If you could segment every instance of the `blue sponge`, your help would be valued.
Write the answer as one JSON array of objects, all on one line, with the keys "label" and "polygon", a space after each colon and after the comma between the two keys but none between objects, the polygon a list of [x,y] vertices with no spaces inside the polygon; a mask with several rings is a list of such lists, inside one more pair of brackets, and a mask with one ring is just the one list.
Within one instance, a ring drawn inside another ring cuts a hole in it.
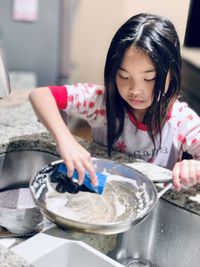
[{"label": "blue sponge", "polygon": [[[85,176],[83,184],[87,187],[90,191],[95,192],[98,194],[102,194],[104,190],[104,188],[106,184],[107,176],[105,174],[98,172],[96,172],[97,177],[98,181],[98,186],[96,187],[91,184],[91,182],[90,177],[88,172],[85,172]],[[58,171],[66,175],[67,173],[67,169],[64,163],[61,163],[59,166]],[[73,179],[78,180],[78,172],[75,170],[73,174]]]}]

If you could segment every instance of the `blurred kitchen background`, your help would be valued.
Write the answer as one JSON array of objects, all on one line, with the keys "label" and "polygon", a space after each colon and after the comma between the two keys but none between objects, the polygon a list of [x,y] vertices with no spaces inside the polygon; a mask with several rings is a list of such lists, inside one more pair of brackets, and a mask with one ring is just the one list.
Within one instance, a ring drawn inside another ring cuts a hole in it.
[{"label": "blurred kitchen background", "polygon": [[[103,0],[99,1],[95,0],[0,0],[0,48],[6,62],[7,70],[8,68],[12,89],[28,89],[44,85],[69,83],[78,82],[87,82],[102,83],[103,79],[103,71],[105,59],[108,47],[112,38],[118,27],[132,15],[142,12],[148,12],[166,16],[174,23],[179,35],[182,47],[182,54],[184,62],[183,67],[183,85],[184,97],[199,113],[199,94],[200,76],[199,72],[200,66],[199,40],[200,36],[197,18],[200,19],[200,0],[170,0],[166,1],[154,0]],[[192,40],[198,36],[196,41]]]}]

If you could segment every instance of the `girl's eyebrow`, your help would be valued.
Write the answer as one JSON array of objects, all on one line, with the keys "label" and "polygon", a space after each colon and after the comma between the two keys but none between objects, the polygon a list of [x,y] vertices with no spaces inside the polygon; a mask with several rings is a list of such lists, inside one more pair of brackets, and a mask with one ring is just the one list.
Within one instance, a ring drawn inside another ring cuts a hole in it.
[{"label": "girl's eyebrow", "polygon": [[[147,73],[156,72],[156,70],[154,69],[148,69],[150,70],[146,70],[141,73]],[[124,72],[131,73],[125,69],[120,67],[119,70],[126,71]]]}]

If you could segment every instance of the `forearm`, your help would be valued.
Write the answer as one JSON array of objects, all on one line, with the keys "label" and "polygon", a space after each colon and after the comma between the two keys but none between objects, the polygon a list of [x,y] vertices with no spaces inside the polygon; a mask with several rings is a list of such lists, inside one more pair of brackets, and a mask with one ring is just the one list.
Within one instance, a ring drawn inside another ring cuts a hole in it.
[{"label": "forearm", "polygon": [[67,167],[68,171],[68,175],[70,178],[73,174],[75,168],[77,169],[79,176],[79,183],[83,183],[85,170],[89,172],[92,182],[96,187],[97,183],[97,179],[94,167],[91,161],[90,153],[81,146],[77,142],[69,130],[61,116],[55,100],[51,92],[48,87],[41,87],[43,88],[38,88],[31,92],[29,96],[30,101],[39,119],[43,124],[50,132],[53,136],[56,141],[57,145],[57,150],[61,157],[64,161]]},{"label": "forearm", "polygon": [[30,93],[29,98],[35,112],[38,118],[49,131],[52,134],[56,141],[59,141],[63,136],[67,137],[72,138],[72,136],[61,116],[55,100],[48,87],[42,87],[34,90]]}]

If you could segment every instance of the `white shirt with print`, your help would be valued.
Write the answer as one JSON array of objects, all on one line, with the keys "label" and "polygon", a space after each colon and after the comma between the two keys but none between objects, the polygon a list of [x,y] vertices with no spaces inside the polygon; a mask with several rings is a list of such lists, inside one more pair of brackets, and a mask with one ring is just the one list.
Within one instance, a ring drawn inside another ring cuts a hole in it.
[{"label": "white shirt with print", "polygon": [[[183,102],[176,101],[172,108],[171,113],[162,130],[162,140],[161,147],[152,158],[154,147],[152,141],[149,136],[145,126],[141,123],[136,121],[129,113],[125,113],[124,129],[120,137],[114,144],[114,149],[144,160],[147,162],[152,162],[158,165],[172,169],[175,163],[181,160],[183,152],[187,152],[192,155],[194,159],[200,160],[200,119],[198,115]],[[104,98],[104,87],[99,85],[78,83],[71,85],[67,85],[64,87],[67,92],[66,105],[65,111],[69,114],[73,114],[88,121],[92,129],[93,137],[94,141],[103,145],[107,145],[107,127],[106,110]],[[58,97],[54,96],[58,104],[62,96],[62,92]],[[55,90],[60,90],[59,85]]]}]

